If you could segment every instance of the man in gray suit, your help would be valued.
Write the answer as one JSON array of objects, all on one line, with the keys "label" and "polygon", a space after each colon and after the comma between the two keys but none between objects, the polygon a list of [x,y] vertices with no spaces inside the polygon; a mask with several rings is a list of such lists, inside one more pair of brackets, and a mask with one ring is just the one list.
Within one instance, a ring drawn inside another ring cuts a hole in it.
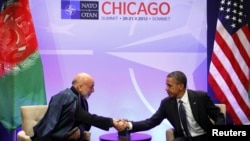
[{"label": "man in gray suit", "polygon": [[[129,132],[134,132],[148,130],[160,124],[165,118],[171,123],[175,130],[174,134],[177,140],[182,139],[190,141],[208,141],[208,136],[207,134],[209,130],[213,125],[209,118],[213,119],[216,125],[225,125],[225,116],[221,113],[219,108],[215,105],[206,92],[194,90],[186,89],[187,83],[187,79],[184,73],[180,71],[175,71],[168,74],[166,81],[166,86],[165,90],[168,92],[169,97],[164,98],[161,102],[160,106],[156,112],[149,118],[141,121],[133,121],[127,122],[127,125]],[[184,106],[185,116],[186,123],[184,124],[181,119],[179,106],[180,106],[179,102],[180,100],[183,106]]]}]

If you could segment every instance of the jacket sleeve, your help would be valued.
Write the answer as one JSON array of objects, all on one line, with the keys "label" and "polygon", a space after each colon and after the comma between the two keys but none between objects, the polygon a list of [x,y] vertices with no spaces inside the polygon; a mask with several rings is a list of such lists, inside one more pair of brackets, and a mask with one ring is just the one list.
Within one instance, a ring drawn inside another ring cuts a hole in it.
[{"label": "jacket sleeve", "polygon": [[42,137],[44,137],[51,133],[52,129],[53,130],[59,119],[61,111],[62,111],[62,104],[60,101],[58,104],[56,97],[52,97],[49,103],[48,109],[43,118],[35,127],[34,125],[34,132],[37,136]]},{"label": "jacket sleeve", "polygon": [[215,125],[225,125],[226,121],[225,123],[225,118],[223,113],[221,113],[219,108],[215,105],[208,95],[205,95],[206,102],[208,114],[211,119],[215,122]]},{"label": "jacket sleeve", "polygon": [[149,118],[144,120],[138,121],[132,121],[132,126],[133,126],[131,131],[130,132],[144,131],[153,128],[161,123],[164,119],[165,117],[166,119],[166,114],[165,110],[166,111],[164,107],[164,103],[162,101],[160,105],[160,106],[156,112]]},{"label": "jacket sleeve", "polygon": [[112,118],[101,116],[99,116],[95,114],[91,114],[88,112],[84,110],[80,110],[78,114],[77,120],[79,121],[77,122],[80,122],[84,124],[87,124],[92,125],[98,128],[105,130],[109,130],[110,127],[113,127],[113,122]]}]

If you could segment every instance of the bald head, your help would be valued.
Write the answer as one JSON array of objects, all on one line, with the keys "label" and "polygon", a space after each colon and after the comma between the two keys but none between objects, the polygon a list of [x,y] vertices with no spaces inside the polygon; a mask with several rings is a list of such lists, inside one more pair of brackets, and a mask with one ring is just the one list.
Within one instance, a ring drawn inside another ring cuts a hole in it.
[{"label": "bald head", "polygon": [[72,86],[76,89],[79,94],[82,94],[80,95],[86,98],[89,97],[92,92],[94,92],[94,80],[92,76],[86,73],[78,73],[74,78],[72,82]]},{"label": "bald head", "polygon": [[86,73],[78,73],[74,78],[72,82],[73,87],[74,85],[78,85],[84,83],[88,81],[93,81],[93,80],[92,76]]}]

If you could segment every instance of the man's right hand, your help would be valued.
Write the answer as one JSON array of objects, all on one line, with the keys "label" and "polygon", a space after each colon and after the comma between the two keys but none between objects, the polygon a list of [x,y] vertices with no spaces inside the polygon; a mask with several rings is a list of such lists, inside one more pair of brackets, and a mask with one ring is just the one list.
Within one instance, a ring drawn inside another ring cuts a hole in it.
[{"label": "man's right hand", "polygon": [[117,131],[122,131],[126,129],[127,127],[128,129],[128,122],[127,121],[123,119],[120,119],[116,120],[118,119],[113,119],[113,121],[114,127],[115,127]]}]

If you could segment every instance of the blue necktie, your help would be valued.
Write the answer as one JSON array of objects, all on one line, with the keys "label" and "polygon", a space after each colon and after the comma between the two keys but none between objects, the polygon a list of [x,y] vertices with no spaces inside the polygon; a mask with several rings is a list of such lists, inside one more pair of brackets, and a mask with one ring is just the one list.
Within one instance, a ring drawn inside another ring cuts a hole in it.
[{"label": "blue necktie", "polygon": [[190,132],[189,133],[187,123],[186,114],[185,107],[183,105],[183,101],[179,100],[179,113],[182,125],[187,136],[189,139],[191,137]]}]

